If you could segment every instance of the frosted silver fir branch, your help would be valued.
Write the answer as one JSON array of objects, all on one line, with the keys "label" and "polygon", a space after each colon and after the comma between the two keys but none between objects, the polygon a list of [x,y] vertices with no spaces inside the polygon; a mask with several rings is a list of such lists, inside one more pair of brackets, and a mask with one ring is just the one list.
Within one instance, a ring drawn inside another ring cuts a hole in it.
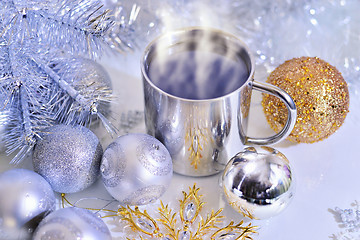
[{"label": "frosted silver fir branch", "polygon": [[0,36],[6,40],[6,44],[20,44],[29,39],[35,39],[37,43],[64,50],[73,54],[87,54],[88,57],[95,58],[101,56],[104,47],[121,52],[125,52],[134,49],[136,38],[131,34],[135,32],[133,25],[137,18],[141,9],[138,5],[134,4],[128,15],[126,9],[119,5],[113,10],[105,9],[102,2],[98,0],[61,0],[35,1],[0,1],[0,24],[3,28],[0,32]]},{"label": "frosted silver fir branch", "polygon": [[6,139],[7,153],[11,154],[16,151],[19,151],[12,160],[13,164],[18,162],[31,150],[35,143],[35,139],[43,129],[51,124],[52,120],[51,114],[42,106],[49,101],[46,90],[50,84],[47,78],[42,72],[36,71],[36,67],[28,59],[23,57],[23,52],[17,49],[12,45],[0,45],[1,58],[0,63],[0,72],[3,74],[0,82],[0,92],[2,100],[1,108],[9,110],[8,122],[4,123],[8,126],[3,139]]}]

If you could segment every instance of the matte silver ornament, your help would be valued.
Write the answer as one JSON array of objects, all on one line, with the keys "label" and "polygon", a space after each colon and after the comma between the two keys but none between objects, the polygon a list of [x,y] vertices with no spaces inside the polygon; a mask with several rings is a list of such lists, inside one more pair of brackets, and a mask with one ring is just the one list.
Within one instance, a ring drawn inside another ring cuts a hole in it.
[{"label": "matte silver ornament", "polygon": [[99,140],[95,134],[85,127],[81,126],[58,125],[48,128],[48,134],[39,140],[35,147],[33,154],[33,162],[34,170],[45,178],[50,184],[54,191],[64,193],[71,193],[80,191],[88,187],[96,181],[100,174],[99,169],[103,151]]},{"label": "matte silver ornament", "polygon": [[263,219],[271,217],[281,212],[290,202],[294,193],[294,188],[293,175],[287,158],[280,152],[272,148],[263,146],[264,147],[250,147],[246,148],[231,159],[227,165],[222,176],[222,186],[227,199],[230,204],[233,208],[244,216],[253,219]]},{"label": "matte silver ornament", "polygon": [[46,214],[55,209],[55,198],[54,193],[49,184],[45,179],[35,172],[25,169],[12,169],[5,172],[0,175],[0,239],[24,239],[28,238],[39,223]]},{"label": "matte silver ornament", "polygon": [[112,240],[111,235],[109,230],[105,223],[97,215],[86,209],[79,208],[75,207],[70,207],[68,208],[63,208],[55,211],[50,214],[45,218],[41,222],[39,226],[34,233],[33,240],[80,240],[91,239]]},{"label": "matte silver ornament", "polygon": [[166,190],[170,183],[173,173],[172,160],[168,151],[162,143],[152,136],[145,134],[128,134],[119,137],[107,147],[104,153],[100,169],[105,187],[110,194],[122,204],[133,205],[142,205],[150,203],[159,198]]}]

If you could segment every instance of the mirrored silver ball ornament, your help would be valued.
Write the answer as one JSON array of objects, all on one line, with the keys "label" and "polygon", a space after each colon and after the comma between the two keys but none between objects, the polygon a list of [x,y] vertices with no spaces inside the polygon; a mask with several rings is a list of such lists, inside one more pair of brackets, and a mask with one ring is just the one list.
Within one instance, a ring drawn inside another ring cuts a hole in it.
[{"label": "mirrored silver ball ornament", "polygon": [[50,184],[54,191],[64,193],[71,193],[80,191],[88,187],[96,181],[100,175],[100,164],[103,151],[99,140],[95,134],[85,127],[81,126],[59,125],[51,126],[47,131],[48,133],[38,141],[34,149],[33,156],[33,164],[34,170],[45,178]]},{"label": "mirrored silver ball ornament", "polygon": [[44,216],[55,209],[55,198],[53,190],[46,180],[38,174],[32,171],[25,169],[12,169],[5,172],[0,175],[0,239],[27,239],[40,222]]},{"label": "mirrored silver ball ornament", "polygon": [[287,159],[282,153],[272,148],[263,146],[264,147],[250,147],[246,148],[241,152],[234,156],[228,163],[222,175],[222,186],[226,197],[229,203],[234,209],[245,217],[253,219],[265,219],[278,214],[289,204],[294,194],[294,187],[293,174]]},{"label": "mirrored silver ball ornament", "polygon": [[112,240],[111,235],[109,230],[105,223],[95,214],[88,210],[80,208],[73,207],[59,209],[53,212],[43,219],[34,233],[33,240],[58,240],[62,239],[67,240],[82,240],[91,239]]},{"label": "mirrored silver ball ornament", "polygon": [[104,152],[100,169],[104,185],[109,193],[122,204],[131,205],[142,205],[150,203],[161,197],[167,189],[171,181],[173,173],[172,159],[168,151],[160,141],[150,135],[144,134],[129,134],[118,137],[115,141],[110,144]]}]

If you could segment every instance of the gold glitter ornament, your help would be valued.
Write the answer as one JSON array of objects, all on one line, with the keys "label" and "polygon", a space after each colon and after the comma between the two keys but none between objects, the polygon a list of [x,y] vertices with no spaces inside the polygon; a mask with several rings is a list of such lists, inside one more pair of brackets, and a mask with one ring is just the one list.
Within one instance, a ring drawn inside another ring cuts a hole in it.
[{"label": "gold glitter ornament", "polygon": [[[268,83],[275,85],[283,89],[293,98],[297,108],[298,117],[294,128],[288,138],[290,141],[302,143],[313,143],[325,139],[335,132],[343,123],[346,116],[349,111],[349,93],[347,84],[340,73],[336,68],[320,58],[314,57],[300,57],[286,61],[275,69],[270,75],[267,80]],[[287,116],[287,110],[284,104],[280,100],[273,96],[264,94],[262,102],[263,108],[268,122],[273,130],[278,131],[282,129],[286,122]]]}]

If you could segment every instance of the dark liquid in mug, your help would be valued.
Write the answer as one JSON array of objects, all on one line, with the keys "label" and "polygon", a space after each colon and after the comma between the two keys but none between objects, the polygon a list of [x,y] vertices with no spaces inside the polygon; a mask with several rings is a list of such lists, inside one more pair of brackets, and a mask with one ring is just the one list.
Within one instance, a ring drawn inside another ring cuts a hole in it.
[{"label": "dark liquid in mug", "polygon": [[162,90],[172,95],[183,98],[199,100],[204,99],[210,99],[220,97],[230,93],[242,86],[249,77],[249,72],[243,60],[239,59],[238,61],[213,52],[201,51],[183,51],[174,53],[162,57],[158,55],[153,58],[150,64],[149,71],[149,77],[154,84]]}]

